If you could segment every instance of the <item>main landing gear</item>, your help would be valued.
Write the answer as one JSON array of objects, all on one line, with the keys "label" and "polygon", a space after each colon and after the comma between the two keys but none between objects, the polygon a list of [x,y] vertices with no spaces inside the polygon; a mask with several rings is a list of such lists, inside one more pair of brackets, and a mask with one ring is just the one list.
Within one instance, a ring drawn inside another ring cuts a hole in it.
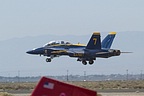
[{"label": "main landing gear", "polygon": [[93,60],[88,62],[90,63],[89,64],[91,65],[95,62]]},{"label": "main landing gear", "polygon": [[84,59],[82,62],[83,65],[87,65],[87,63]]},{"label": "main landing gear", "polygon": [[79,58],[76,60],[82,62],[83,65],[87,65],[87,60],[91,66],[94,62],[94,60],[96,60],[96,58],[91,59]]},{"label": "main landing gear", "polygon": [[[86,60],[83,60],[82,63],[83,65],[87,65],[87,64]],[[92,60],[88,62],[90,63],[89,64],[91,65],[95,62]]]}]

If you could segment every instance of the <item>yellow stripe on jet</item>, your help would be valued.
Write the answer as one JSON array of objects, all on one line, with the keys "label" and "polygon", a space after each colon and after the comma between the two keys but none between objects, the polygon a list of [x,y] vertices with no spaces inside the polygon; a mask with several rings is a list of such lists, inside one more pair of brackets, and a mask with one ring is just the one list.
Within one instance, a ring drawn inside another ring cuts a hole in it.
[{"label": "yellow stripe on jet", "polygon": [[110,32],[109,34],[111,35],[115,35],[117,33],[115,32]]},{"label": "yellow stripe on jet", "polygon": [[93,35],[100,35],[100,32],[94,32]]},{"label": "yellow stripe on jet", "polygon": [[75,46],[87,46],[85,44],[81,44],[77,43],[79,44],[72,44]]},{"label": "yellow stripe on jet", "polygon": [[56,51],[52,51],[51,53],[55,54],[58,53],[56,54],[63,53],[67,53],[67,51],[65,50],[60,50]]}]

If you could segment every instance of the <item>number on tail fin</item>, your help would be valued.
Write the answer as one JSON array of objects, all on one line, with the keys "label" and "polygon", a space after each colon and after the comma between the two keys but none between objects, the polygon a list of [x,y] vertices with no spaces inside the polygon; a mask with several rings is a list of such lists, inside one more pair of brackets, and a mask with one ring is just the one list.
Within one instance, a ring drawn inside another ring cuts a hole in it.
[{"label": "number on tail fin", "polygon": [[97,38],[93,38],[94,44],[95,46],[97,42]]}]

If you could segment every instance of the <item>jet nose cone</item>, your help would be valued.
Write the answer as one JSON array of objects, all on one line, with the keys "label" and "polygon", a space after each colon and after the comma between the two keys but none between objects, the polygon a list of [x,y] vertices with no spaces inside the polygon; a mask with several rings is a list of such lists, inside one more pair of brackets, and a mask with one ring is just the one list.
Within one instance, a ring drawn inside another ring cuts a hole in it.
[{"label": "jet nose cone", "polygon": [[28,54],[34,54],[33,50],[31,50],[29,51],[25,52]]},{"label": "jet nose cone", "polygon": [[35,54],[36,55],[40,54],[44,54],[44,49],[42,48],[36,48],[38,49],[34,49],[26,52],[26,53],[31,54]]}]

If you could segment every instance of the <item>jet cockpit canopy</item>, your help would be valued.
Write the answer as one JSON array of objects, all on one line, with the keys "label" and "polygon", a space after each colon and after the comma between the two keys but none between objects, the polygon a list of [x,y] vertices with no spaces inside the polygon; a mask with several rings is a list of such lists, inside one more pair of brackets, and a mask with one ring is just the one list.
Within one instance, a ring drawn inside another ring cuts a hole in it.
[{"label": "jet cockpit canopy", "polygon": [[72,44],[70,42],[61,40],[57,40],[59,41],[50,41],[50,42],[45,44],[44,46],[48,46],[59,45],[63,45]]}]

